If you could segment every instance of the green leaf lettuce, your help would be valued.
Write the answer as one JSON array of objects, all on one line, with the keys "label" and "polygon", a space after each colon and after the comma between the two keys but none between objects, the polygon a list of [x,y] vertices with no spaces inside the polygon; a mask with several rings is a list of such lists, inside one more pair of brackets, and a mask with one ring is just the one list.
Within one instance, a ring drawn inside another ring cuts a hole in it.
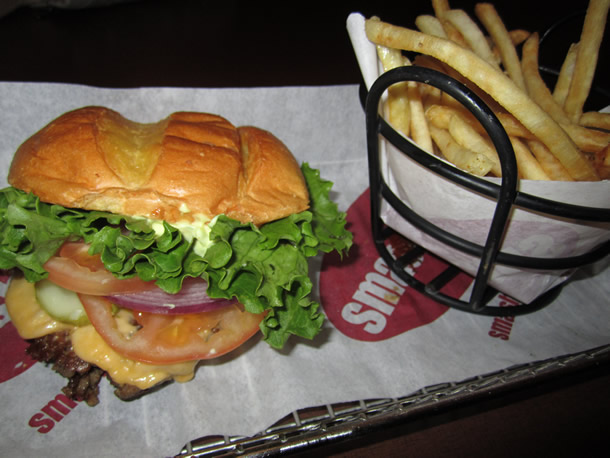
[{"label": "green leaf lettuce", "polygon": [[202,256],[196,253],[193,240],[189,240],[176,228],[163,221],[163,231],[155,231],[147,220],[101,212],[72,209],[41,202],[37,197],[11,187],[0,190],[0,270],[20,269],[28,281],[35,282],[46,278],[45,263],[67,240],[83,240],[90,245],[90,254],[100,254],[105,267],[118,278],[138,276],[147,281],[155,281],[158,286],[169,293],[178,293],[185,277],[200,277],[208,281],[208,293],[211,297],[224,298],[236,297],[249,312],[257,313],[268,312],[260,327],[265,340],[274,348],[281,348],[291,334],[311,339],[319,332],[324,319],[317,303],[310,299],[312,283],[308,275],[308,257],[335,250],[345,254],[352,244],[352,234],[345,229],[345,216],[329,198],[332,183],[321,179],[318,171],[303,163],[301,168],[310,193],[310,209],[257,227],[252,224],[245,224],[222,215],[218,216],[211,225],[210,239],[212,243]]}]

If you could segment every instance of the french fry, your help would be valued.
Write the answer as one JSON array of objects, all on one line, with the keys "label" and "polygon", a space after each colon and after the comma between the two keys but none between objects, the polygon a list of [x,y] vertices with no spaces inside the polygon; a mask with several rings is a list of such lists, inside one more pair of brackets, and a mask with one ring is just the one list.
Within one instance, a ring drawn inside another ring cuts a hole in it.
[{"label": "french fry", "polygon": [[[529,31],[521,29],[515,29],[517,30],[512,30],[508,32],[510,39],[512,43],[515,47],[521,44],[529,37],[530,33]],[[502,56],[501,58],[500,52],[498,48],[491,37],[487,37],[487,41],[489,42],[489,46],[491,47],[492,51],[500,63],[502,60]]]},{"label": "french fry", "polygon": [[[451,116],[455,115],[459,116],[470,124],[478,133],[482,135],[486,134],[485,130],[472,114],[466,110],[463,106],[452,106],[436,104],[428,107],[426,111],[426,116],[430,123],[442,128],[448,129],[449,121]],[[509,136],[520,137],[527,139],[536,139],[536,137],[530,132],[517,120],[512,115],[502,112],[495,114]]]},{"label": "french fry", "polygon": [[416,65],[436,70],[437,71],[446,73],[451,70],[451,69],[442,62],[432,57],[425,55],[420,54],[415,57],[413,63]]},{"label": "french fry", "polygon": [[527,91],[530,96],[541,107],[557,122],[561,124],[567,124],[572,121],[564,111],[562,106],[553,98],[552,94],[540,75],[538,58],[539,48],[539,37],[538,33],[533,33],[526,41],[523,46],[522,53],[522,69]]},{"label": "french fry", "polygon": [[574,72],[578,47],[578,43],[573,43],[569,48],[561,67],[553,92],[553,97],[559,105],[563,107],[567,96]]},{"label": "french fry", "polygon": [[[585,127],[571,123],[560,125],[576,145],[579,150],[589,152],[597,152],[603,149],[607,146],[610,139],[610,133],[589,129]],[[523,138],[529,140],[534,140],[538,138],[523,126],[513,115],[503,112],[495,113],[508,135]]]},{"label": "french fry", "polygon": [[610,132],[610,113],[606,112],[584,112],[581,116],[579,121],[580,125],[604,130]]},{"label": "french fry", "polygon": [[504,112],[496,113],[496,115],[500,122],[507,133],[510,136],[518,137],[526,139],[536,139],[536,136],[525,127],[520,121],[515,118],[512,114]]},{"label": "french fry", "polygon": [[421,15],[416,18],[415,23],[416,27],[422,32],[424,33],[443,38],[448,38],[442,24],[436,16],[428,15]]},{"label": "french fry", "polygon": [[[394,84],[388,88],[387,109],[389,122],[394,128],[406,136],[410,136],[410,118],[411,111],[408,96],[408,82]],[[389,48],[382,46],[377,46],[377,54],[384,70],[387,71],[410,63],[408,61],[399,50]]]},{"label": "french fry", "polygon": [[448,131],[458,144],[473,151],[474,152],[485,156],[493,163],[489,171],[497,177],[501,177],[502,173],[499,159],[496,150],[490,140],[478,133],[474,127],[460,116],[455,114],[449,119]]},{"label": "french fry", "polygon": [[592,129],[577,124],[571,123],[569,124],[562,125],[563,128],[578,147],[583,151],[592,153],[596,153],[602,150],[607,146],[610,139],[610,133]]},{"label": "french fry", "polygon": [[527,144],[532,153],[544,171],[551,180],[560,181],[574,181],[570,174],[563,166],[542,143],[536,140],[528,140]]},{"label": "french fry", "polygon": [[495,67],[499,68],[498,63],[482,32],[476,24],[464,10],[458,9],[452,9],[444,13],[443,19],[449,22],[458,30],[470,49],[477,55],[484,60]]},{"label": "french fry", "polygon": [[595,181],[599,179],[597,172],[585,156],[577,147],[561,126],[509,78],[472,52],[450,41],[386,23],[379,20],[366,20],[365,29],[368,39],[374,43],[390,47],[427,54],[446,63],[487,93],[518,120],[552,152],[576,180]]},{"label": "french fry", "polygon": [[[610,133],[594,130],[581,126],[570,123],[562,127],[574,142],[580,150],[594,153],[603,150],[608,144],[610,140]],[[474,117],[461,106],[449,106],[436,104],[427,108],[426,113],[427,119],[439,127],[448,128],[448,121],[450,116],[457,111],[461,117],[469,122],[480,134],[485,134],[484,130]],[[496,112],[496,116],[509,136],[517,137],[527,140],[537,140],[537,137],[524,127],[515,117],[508,113],[504,112]]]},{"label": "french fry", "polygon": [[[418,145],[422,149],[429,152],[433,151],[432,140],[430,136],[425,118],[422,100],[422,96],[419,89],[419,85],[415,82],[393,84],[388,91],[389,120],[393,126],[404,134],[411,137]],[[385,71],[401,66],[412,64],[399,50],[381,46],[377,46],[377,52]]]},{"label": "french fry", "polygon": [[525,89],[525,84],[518,55],[513,40],[493,5],[489,3],[479,3],[475,5],[475,13],[491,37],[499,52],[500,58],[506,72],[519,88]]},{"label": "french fry", "polygon": [[610,178],[610,145],[604,150],[604,154],[601,162],[598,166],[598,172],[601,178],[605,180]]},{"label": "french fry", "polygon": [[430,126],[430,132],[433,140],[444,157],[450,162],[460,168],[474,175],[481,176],[487,175],[491,169],[492,165],[492,161],[482,154],[476,153],[458,144],[447,130],[441,129],[434,126]]},{"label": "french fry", "polygon": [[[466,79],[452,68],[439,60],[427,55],[419,54],[414,59],[414,64],[420,66],[432,69],[445,74],[457,80],[466,85],[480,96],[489,105],[494,105],[495,101],[486,94],[480,91],[478,87],[474,86]],[[444,99],[447,103],[461,107],[462,105],[446,93],[441,91]],[[421,85],[428,88],[433,87],[429,85]],[[427,88],[424,92],[430,92]]]},{"label": "french fry", "polygon": [[[565,181],[574,181],[565,168],[535,136],[521,125],[512,115],[505,113],[497,113],[498,118],[509,137],[518,138],[527,144],[545,172],[552,180]],[[468,112],[462,107],[452,107],[438,104],[429,106],[426,110],[426,118],[430,124],[438,128],[449,129],[450,120],[454,117],[459,118],[482,136],[486,135],[485,130],[472,114]],[[572,125],[572,135],[589,151],[602,151],[608,145],[608,140],[603,132],[595,132]],[[595,138],[596,135],[603,138]]]},{"label": "french fry", "polygon": [[[489,141],[488,147],[492,149],[491,157],[476,146],[477,142],[473,140],[474,136],[466,140],[468,133],[454,134],[459,121],[462,125],[461,129],[469,129],[483,138],[485,131],[471,114],[461,110],[445,106],[430,106],[426,111],[427,118],[432,126],[437,129],[447,129],[460,145],[467,145],[470,140],[472,150],[488,156],[493,161],[498,161],[494,166],[499,168],[499,160],[494,147]],[[552,157],[545,159],[544,165],[557,170],[553,176],[561,177],[563,181],[574,181],[569,174],[565,175],[560,172],[565,169],[543,144],[537,141],[533,135],[529,141],[509,134],[521,176],[527,179],[541,179],[548,180],[551,176],[542,165],[536,155],[532,156],[526,145],[531,141],[539,143],[538,151],[543,158],[545,152]],[[518,134],[523,133],[518,124],[512,122],[510,117],[505,117],[508,127],[507,133],[511,130],[509,126],[513,126],[513,130]],[[489,170],[497,176],[501,176],[501,171]],[[453,122],[453,133],[450,127]],[[462,140],[457,140],[460,135]]]},{"label": "french fry", "polygon": [[449,1],[447,0],[432,0],[432,7],[437,18],[442,18],[443,14],[450,9]]},{"label": "french fry", "polygon": [[410,117],[411,110],[408,95],[408,85],[394,85],[388,89],[388,102],[387,109],[389,122],[395,129],[407,136],[411,135],[410,126],[411,126]]},{"label": "french fry", "polygon": [[[442,62],[430,56],[420,54],[415,57],[414,61],[415,65],[421,66],[432,69],[445,74],[467,85],[474,91],[490,105],[494,104],[496,102],[489,99],[488,95],[483,93],[476,87],[472,87],[469,81],[465,80],[462,76],[453,69]],[[434,94],[434,99],[426,104],[428,105],[442,102],[452,106],[461,107],[462,105],[445,92],[437,89],[430,85],[421,85],[424,89],[421,96]]]},{"label": "french fry", "polygon": [[469,46],[465,38],[455,26],[443,16],[440,20],[441,23],[445,32],[446,37],[451,41],[461,46],[461,47],[468,48]]},{"label": "french fry", "polygon": [[432,140],[428,125],[426,121],[421,94],[418,85],[413,84],[408,86],[408,92],[411,114],[411,137],[424,151],[433,152],[433,147]]},{"label": "french fry", "polygon": [[420,92],[422,97],[422,101],[424,108],[425,113],[426,108],[433,105],[441,103],[442,98],[442,91],[439,89],[429,85],[422,85],[420,88]]},{"label": "french fry", "polygon": [[[424,107],[440,103],[443,93],[441,90],[431,85],[423,84],[420,87],[420,91]],[[446,66],[441,62],[429,56],[421,55],[422,54],[415,56],[413,63],[418,66],[429,68],[440,72],[447,73]]]},{"label": "french fry", "polygon": [[[463,115],[463,119],[466,118],[470,123],[470,114],[462,107],[452,107],[445,105],[435,104],[427,107],[425,112],[426,118],[429,123],[439,128],[448,130],[451,117],[455,115],[459,116]],[[472,117],[473,121],[475,119],[473,115]]]},{"label": "french fry", "polygon": [[527,145],[520,139],[515,137],[509,137],[513,147],[520,177],[524,179],[537,180],[550,180],[550,177],[546,173],[536,158],[529,149]]},{"label": "french fry", "polygon": [[377,55],[382,65],[384,72],[388,71],[395,68],[411,64],[411,63],[406,56],[404,56],[400,50],[383,46],[377,46]]},{"label": "french fry", "polygon": [[584,104],[589,94],[597,63],[599,51],[610,6],[610,0],[590,0],[587,10],[579,43],[579,48],[577,53],[574,73],[568,94],[566,98],[564,107],[566,112],[572,121],[577,123],[582,113]]},{"label": "french fry", "polygon": [[528,38],[531,33],[529,31],[521,29],[517,29],[509,31],[509,35],[514,46],[517,46],[523,43]]},{"label": "french fry", "polygon": [[610,144],[607,147],[597,153],[591,155],[591,159],[599,174],[604,180],[610,178],[610,157],[609,159],[610,151]]}]

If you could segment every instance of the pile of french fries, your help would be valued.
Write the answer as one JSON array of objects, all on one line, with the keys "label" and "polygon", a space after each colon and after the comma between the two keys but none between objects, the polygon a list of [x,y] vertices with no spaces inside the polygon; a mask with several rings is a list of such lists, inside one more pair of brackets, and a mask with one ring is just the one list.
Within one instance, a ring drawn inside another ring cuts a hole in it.
[{"label": "pile of french fries", "polygon": [[[536,180],[581,181],[596,181],[610,178],[610,113],[582,112],[590,92],[609,10],[610,0],[589,0],[580,38],[568,51],[554,87],[550,89],[540,75],[538,61],[539,33],[522,30],[508,30],[494,6],[489,3],[476,4],[473,17],[463,10],[450,8],[449,0],[432,0],[433,14],[418,16],[415,22],[416,30],[393,25],[375,17],[365,20],[365,29],[368,39],[376,45],[378,57],[385,71],[404,65],[420,65],[441,71],[461,81],[478,94],[496,114],[510,138],[515,154],[520,178]],[[472,115],[452,97],[429,85],[409,81],[396,84],[389,88],[385,108],[390,124],[425,150],[443,157],[458,167],[478,176],[502,176],[497,152],[486,133]],[[404,50],[415,56],[410,60]]]}]

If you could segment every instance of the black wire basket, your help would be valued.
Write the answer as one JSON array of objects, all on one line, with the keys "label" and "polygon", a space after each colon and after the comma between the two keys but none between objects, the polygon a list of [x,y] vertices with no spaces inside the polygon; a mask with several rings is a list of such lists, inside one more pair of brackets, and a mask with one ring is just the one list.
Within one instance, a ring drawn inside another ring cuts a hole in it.
[{"label": "black wire basket", "polygon": [[[499,292],[488,284],[495,265],[503,265],[517,268],[543,270],[570,270],[591,264],[604,258],[610,253],[610,240],[581,255],[559,258],[530,257],[502,252],[502,243],[512,209],[518,207],[553,217],[568,218],[585,222],[610,222],[610,209],[579,206],[551,200],[518,191],[518,172],[512,144],[506,132],[493,112],[478,95],[457,80],[432,69],[416,66],[405,66],[383,73],[367,92],[362,92],[366,119],[372,234],[378,252],[391,269],[411,287],[442,304],[463,311],[492,316],[512,316],[525,314],[543,308],[555,299],[565,283],[556,286],[529,302],[510,307],[497,307],[489,303]],[[383,94],[392,84],[413,81],[431,85],[447,93],[463,105],[479,121],[490,137],[500,157],[502,176],[499,184],[467,173],[422,150],[393,129],[382,117],[379,109]],[[382,174],[380,150],[380,136],[404,154],[430,171],[464,188],[495,200],[495,208],[485,243],[479,245],[446,231],[419,215],[403,202],[392,190]],[[395,231],[384,223],[381,216],[381,207],[384,200],[403,218],[416,228],[440,242],[480,260],[468,301],[441,293],[442,287],[463,270],[452,265],[433,280],[424,283],[404,270],[412,261],[427,250],[418,247],[401,257],[394,257],[387,248],[386,241]]]}]

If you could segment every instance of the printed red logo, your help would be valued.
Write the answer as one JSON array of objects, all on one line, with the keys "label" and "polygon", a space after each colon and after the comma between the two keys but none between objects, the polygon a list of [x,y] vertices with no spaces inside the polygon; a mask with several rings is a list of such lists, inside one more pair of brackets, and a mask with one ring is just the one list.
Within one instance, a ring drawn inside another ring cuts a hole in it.
[{"label": "printed red logo", "polygon": [[[347,212],[348,229],[354,234],[354,244],[347,257],[341,258],[334,252],[323,257],[320,279],[320,298],[326,315],[331,323],[346,336],[361,341],[378,341],[387,339],[432,322],[446,312],[448,308],[423,295],[407,285],[393,272],[387,266],[380,256],[373,242],[370,226],[370,191],[366,190],[351,206]],[[435,257],[424,255],[406,268],[410,273],[424,282],[435,277],[447,268],[447,264]],[[472,277],[461,273],[445,286],[442,292],[458,298],[467,288],[472,281]],[[400,236],[393,236],[388,241],[389,249],[398,256],[406,252],[412,244]]]},{"label": "printed red logo", "polygon": [[[15,327],[11,322],[5,307],[5,297],[0,297],[0,384],[15,377],[30,368],[36,361],[29,357],[25,351],[27,344],[19,335]],[[4,284],[8,281],[8,277],[3,274],[0,279]]]}]

